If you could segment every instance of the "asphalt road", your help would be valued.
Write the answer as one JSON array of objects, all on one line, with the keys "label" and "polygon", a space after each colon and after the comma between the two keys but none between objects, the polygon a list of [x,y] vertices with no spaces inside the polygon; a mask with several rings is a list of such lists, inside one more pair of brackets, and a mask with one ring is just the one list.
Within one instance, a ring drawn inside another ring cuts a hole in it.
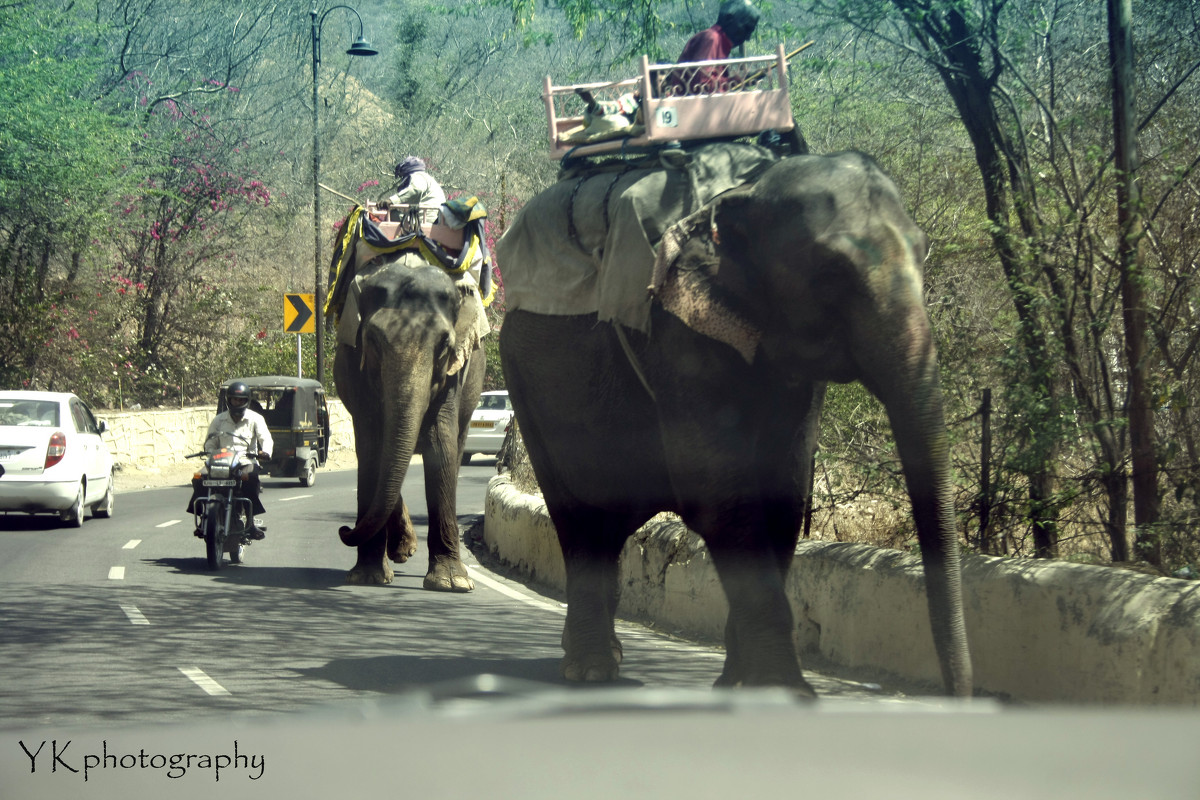
[{"label": "asphalt road", "polygon": [[[437,690],[483,674],[562,688],[558,672],[564,605],[484,568],[463,548],[477,588],[467,595],[423,591],[426,517],[422,471],[414,464],[404,489],[422,545],[414,561],[398,566],[391,586],[349,586],[344,579],[356,556],[336,538],[337,526],[354,522],[355,470],[321,472],[314,487],[302,488],[294,481],[264,481],[269,538],[248,548],[244,565],[208,570],[202,541],[191,536],[191,518],[184,511],[190,490],[181,486],[121,493],[112,520],[88,519],[80,529],[59,528],[54,517],[0,515],[0,727],[140,724],[290,712],[350,701]],[[724,658],[718,648],[680,640],[628,623],[620,631],[625,651],[621,687],[710,688]],[[463,531],[481,518],[487,481],[494,473],[494,459],[479,457],[460,472],[459,509]],[[817,688],[829,694],[864,691],[852,682],[830,681]]]},{"label": "asphalt road", "polygon": [[[249,548],[246,564],[211,573],[184,509],[190,489],[175,487],[122,493],[112,520],[87,520],[81,529],[60,529],[53,517],[0,516],[0,797],[204,797],[311,797],[370,792],[535,798],[726,797],[747,794],[920,798],[1194,797],[1196,716],[1133,711],[1103,714],[1091,710],[1005,711],[979,700],[968,706],[880,694],[868,685],[812,673],[806,675],[825,699],[799,706],[778,690],[715,692],[709,689],[721,666],[722,652],[627,623],[618,626],[625,650],[621,685],[603,689],[567,688],[558,677],[563,606],[465,557],[477,584],[469,595],[421,590],[425,549],[385,587],[348,586],[344,581],[355,554],[340,544],[334,531],[354,518],[354,471],[322,472],[315,487],[266,482],[268,539]],[[460,472],[460,524],[466,529],[480,518],[494,460],[478,458]],[[418,529],[425,527],[420,469],[412,471],[405,491]],[[1100,758],[1118,738],[1129,751],[1126,759]]]}]

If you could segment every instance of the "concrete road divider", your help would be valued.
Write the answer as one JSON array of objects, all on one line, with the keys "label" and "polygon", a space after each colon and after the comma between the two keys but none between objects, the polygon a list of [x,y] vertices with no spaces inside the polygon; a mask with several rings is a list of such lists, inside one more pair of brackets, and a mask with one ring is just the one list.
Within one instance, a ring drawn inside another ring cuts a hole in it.
[{"label": "concrete road divider", "polygon": [[[1200,582],[1154,577],[1126,570],[1053,561],[966,555],[963,561],[965,609],[977,690],[1027,702],[1122,703],[1200,706]],[[801,541],[788,581],[801,655],[829,663],[890,674],[903,681],[941,685],[933,648],[919,557],[897,551],[843,543]],[[661,514],[637,532],[623,550],[621,614],[701,637],[721,639],[728,609],[712,563],[701,540],[676,518]],[[506,474],[491,479],[485,507],[484,540],[491,553],[536,583],[564,591],[565,573],[556,534],[540,498],[517,491]]]}]

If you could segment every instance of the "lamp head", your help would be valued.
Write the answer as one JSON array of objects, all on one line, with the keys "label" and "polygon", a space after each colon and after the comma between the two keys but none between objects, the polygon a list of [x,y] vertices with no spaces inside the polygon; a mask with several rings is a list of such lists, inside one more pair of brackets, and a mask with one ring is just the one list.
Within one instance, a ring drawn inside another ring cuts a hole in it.
[{"label": "lamp head", "polygon": [[346,52],[350,56],[373,56],[378,54],[378,50],[374,49],[367,40],[360,35]]}]

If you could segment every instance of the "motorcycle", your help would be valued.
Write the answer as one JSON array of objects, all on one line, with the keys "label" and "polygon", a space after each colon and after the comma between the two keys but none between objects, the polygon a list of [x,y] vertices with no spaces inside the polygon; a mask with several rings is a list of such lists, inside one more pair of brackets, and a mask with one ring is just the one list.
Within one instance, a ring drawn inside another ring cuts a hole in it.
[{"label": "motorcycle", "polygon": [[240,490],[249,482],[249,472],[253,467],[252,458],[261,460],[267,457],[263,453],[249,454],[244,444],[238,443],[228,446],[222,446],[212,454],[198,453],[186,456],[190,458],[207,456],[205,465],[199,476],[200,484],[205,493],[195,498],[193,509],[197,535],[204,538],[209,569],[221,570],[226,552],[232,564],[242,564],[246,546],[252,541],[249,537],[249,522],[253,517],[253,501]]}]

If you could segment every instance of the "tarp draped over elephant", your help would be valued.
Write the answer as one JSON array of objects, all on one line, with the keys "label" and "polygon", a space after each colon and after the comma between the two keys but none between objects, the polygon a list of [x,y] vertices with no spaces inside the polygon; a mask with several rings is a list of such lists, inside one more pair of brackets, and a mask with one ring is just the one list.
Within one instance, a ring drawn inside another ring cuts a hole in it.
[{"label": "tarp draped over elephant", "polygon": [[562,547],[568,578],[563,673],[570,680],[599,681],[616,679],[622,652],[614,630],[619,552],[629,535],[658,511],[674,511],[706,541],[729,602],[725,664],[718,685],[784,685],[810,695],[793,642],[794,625],[784,586],[806,509],[825,383],[860,380],[886,406],[902,461],[924,562],[932,639],[948,693],[971,694],[971,666],[963,617],[959,558],[937,358],[922,293],[927,239],[908,216],[894,184],[870,158],[858,153],[784,156],[754,145],[729,143],[663,152],[655,163],[617,163],[584,175],[570,175],[527,203],[498,245],[509,309],[499,338],[504,374],[531,461]]},{"label": "tarp draped over elephant", "polygon": [[482,389],[485,364],[481,342],[490,329],[483,303],[491,299],[491,262],[484,243],[484,206],[473,199],[459,209],[468,226],[462,250],[454,254],[420,233],[392,240],[383,235],[361,206],[353,209],[344,221],[331,264],[331,287],[325,311],[337,324],[334,375],[339,395],[353,419],[358,467],[357,522],[338,531],[343,542],[358,549],[358,561],[348,576],[352,583],[389,583],[394,576],[389,561],[403,563],[416,552],[416,539],[401,489],[412,455],[422,454],[429,519],[429,564],[424,587],[449,591],[468,591],[474,587],[460,558],[456,508],[457,473],[469,421]]},{"label": "tarp draped over elephant", "polygon": [[647,294],[659,240],[670,226],[721,193],[750,181],[779,159],[772,150],[754,145],[719,143],[695,150],[667,149],[649,161],[621,162],[565,174],[558,182],[529,201],[502,239],[503,265],[514,264],[514,269],[504,271],[506,308],[555,315],[598,313],[601,322],[615,322],[645,332],[649,321],[650,298]]}]

